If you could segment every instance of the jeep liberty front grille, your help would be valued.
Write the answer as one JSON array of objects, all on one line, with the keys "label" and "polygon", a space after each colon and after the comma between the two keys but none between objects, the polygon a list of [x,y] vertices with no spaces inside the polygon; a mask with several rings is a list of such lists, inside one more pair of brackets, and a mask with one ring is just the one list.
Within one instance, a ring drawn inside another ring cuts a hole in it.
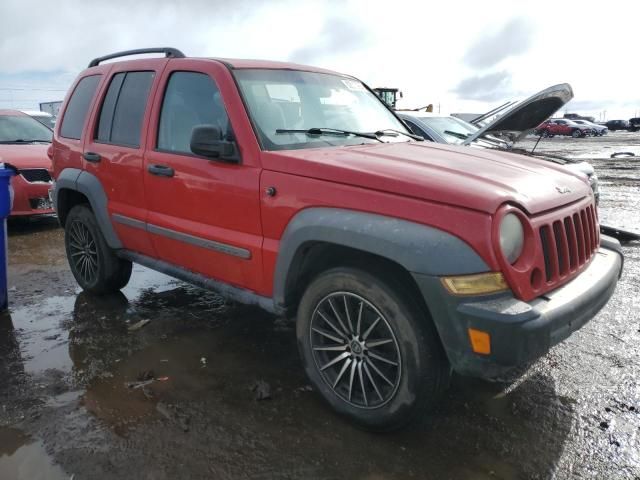
[{"label": "jeep liberty front grille", "polygon": [[562,218],[542,225],[538,228],[544,259],[545,276],[547,283],[552,283],[574,272],[590,261],[599,246],[599,227],[594,207],[592,204]]}]

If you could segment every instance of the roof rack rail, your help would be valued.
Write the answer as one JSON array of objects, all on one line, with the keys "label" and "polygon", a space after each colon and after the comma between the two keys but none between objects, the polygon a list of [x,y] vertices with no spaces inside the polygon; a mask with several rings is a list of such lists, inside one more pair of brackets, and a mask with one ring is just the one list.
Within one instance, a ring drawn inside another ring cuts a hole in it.
[{"label": "roof rack rail", "polygon": [[169,47],[162,47],[160,48],[149,48],[129,50],[115,53],[93,59],[88,66],[90,68],[98,65],[102,62],[108,60],[120,57],[143,54],[156,53],[164,53],[167,58],[185,58],[184,53],[177,49]]}]

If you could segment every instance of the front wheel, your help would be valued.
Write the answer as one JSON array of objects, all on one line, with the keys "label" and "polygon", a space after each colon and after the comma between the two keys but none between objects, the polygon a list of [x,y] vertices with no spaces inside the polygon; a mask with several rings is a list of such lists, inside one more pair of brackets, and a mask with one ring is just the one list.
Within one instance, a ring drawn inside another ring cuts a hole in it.
[{"label": "front wheel", "polygon": [[582,134],[579,129],[578,131],[577,129],[575,130],[573,130],[571,135],[572,135],[573,138],[578,138],[582,136]]},{"label": "front wheel", "polygon": [[426,409],[433,406],[448,383],[450,370],[435,329],[427,313],[406,293],[407,289],[381,280],[368,272],[353,268],[335,268],[322,274],[311,283],[303,295],[298,311],[297,326],[297,340],[306,373],[316,389],[336,411],[370,430],[390,430],[402,427]]},{"label": "front wheel", "polygon": [[83,290],[97,294],[113,293],[126,286],[131,276],[132,266],[131,262],[117,257],[115,253],[107,244],[99,228],[93,212],[88,205],[82,204],[73,207],[68,214],[65,223],[65,247],[68,261],[72,272],[76,280]]}]

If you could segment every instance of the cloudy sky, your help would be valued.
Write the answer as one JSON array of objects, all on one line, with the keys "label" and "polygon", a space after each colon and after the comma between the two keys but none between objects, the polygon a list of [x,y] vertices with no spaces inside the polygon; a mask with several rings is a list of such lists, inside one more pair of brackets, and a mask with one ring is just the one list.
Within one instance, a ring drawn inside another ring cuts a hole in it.
[{"label": "cloudy sky", "polygon": [[555,83],[568,82],[574,87],[575,97],[567,109],[609,119],[640,115],[640,69],[639,2],[567,1],[542,2],[518,1],[429,2],[422,0],[371,1],[357,0],[346,1],[170,0],[113,0],[96,2],[89,0],[0,0],[0,108],[37,108],[38,102],[61,99],[74,77],[94,57],[120,50],[153,46],[175,46],[191,56],[214,56],[287,60],[321,66],[357,76],[371,86],[396,86],[404,92],[401,107],[417,107],[432,103],[449,112],[482,112],[509,99],[522,98]]}]

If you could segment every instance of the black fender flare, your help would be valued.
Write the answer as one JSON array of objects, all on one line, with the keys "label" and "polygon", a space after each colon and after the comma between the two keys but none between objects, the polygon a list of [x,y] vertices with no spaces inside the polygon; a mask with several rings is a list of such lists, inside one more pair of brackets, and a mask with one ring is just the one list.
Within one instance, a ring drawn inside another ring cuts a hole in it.
[{"label": "black fender flare", "polygon": [[277,306],[286,308],[286,296],[288,285],[288,278],[295,269],[296,252],[307,243],[322,242],[348,247],[383,257],[400,265],[409,272],[435,276],[446,275],[460,275],[478,273],[489,271],[488,265],[469,245],[459,238],[436,228],[392,217],[343,209],[318,207],[305,209],[295,215],[286,228],[280,241],[274,276],[273,300]]},{"label": "black fender flare", "polygon": [[54,207],[58,210],[58,199],[60,191],[64,189],[72,190],[81,193],[88,199],[102,233],[109,247],[116,249],[122,249],[122,244],[110,220],[107,207],[108,200],[103,188],[98,178],[94,175],[88,172],[75,168],[65,168],[57,177],[53,194]]}]

